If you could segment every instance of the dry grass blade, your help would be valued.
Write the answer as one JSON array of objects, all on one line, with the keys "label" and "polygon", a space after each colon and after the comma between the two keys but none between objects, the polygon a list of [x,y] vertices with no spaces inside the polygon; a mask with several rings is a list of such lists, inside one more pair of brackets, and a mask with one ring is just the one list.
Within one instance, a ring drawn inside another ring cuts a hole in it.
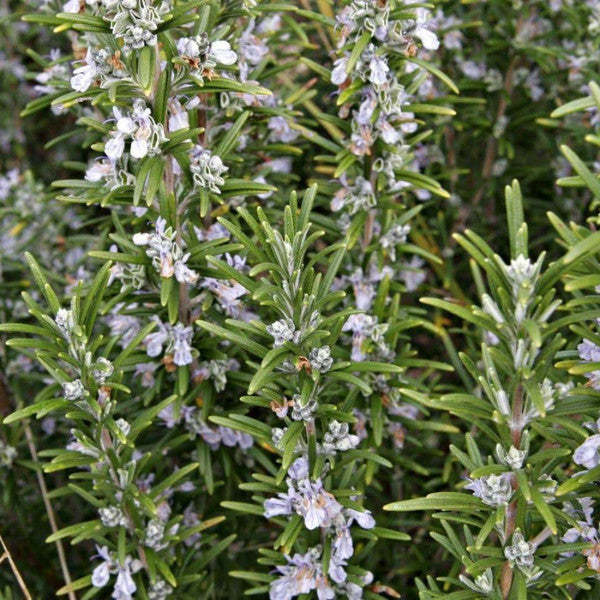
[{"label": "dry grass blade", "polygon": [[0,557],[0,564],[7,560],[15,577],[24,596],[26,600],[32,600],[32,597],[25,583],[23,578],[14,561],[1,535],[0,536],[0,543],[2,546],[3,553]]}]

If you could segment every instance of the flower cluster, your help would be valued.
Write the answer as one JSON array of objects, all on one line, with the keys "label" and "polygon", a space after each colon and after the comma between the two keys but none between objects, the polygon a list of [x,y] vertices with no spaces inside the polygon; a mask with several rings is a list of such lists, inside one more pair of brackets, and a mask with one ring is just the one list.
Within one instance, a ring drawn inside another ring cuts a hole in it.
[{"label": "flower cluster", "polygon": [[158,42],[156,31],[163,21],[170,8],[169,4],[162,0],[159,4],[153,0],[122,0],[115,2],[111,0],[102,0],[106,10],[105,18],[109,19],[112,33],[118,39],[123,39],[123,51],[139,50],[147,46],[154,46]]},{"label": "flower cluster", "polygon": [[116,129],[106,143],[104,149],[107,157],[113,162],[122,158],[125,150],[125,141],[130,142],[129,155],[136,160],[159,153],[161,144],[166,141],[163,126],[156,123],[151,115],[151,111],[142,100],[135,100],[132,111],[124,114],[118,107],[113,108],[113,112],[116,123]]},{"label": "flower cluster", "polygon": [[193,335],[193,330],[191,326],[186,326],[179,322],[173,326],[171,324],[162,322],[156,317],[157,330],[149,335],[144,339],[147,355],[153,358],[163,354],[163,347],[166,354],[171,355],[173,364],[177,366],[184,366],[192,363],[192,348],[191,343]]},{"label": "flower cluster", "polygon": [[174,276],[178,282],[192,284],[198,280],[198,274],[186,265],[191,254],[185,254],[182,248],[183,242],[177,240],[177,231],[167,225],[165,218],[159,217],[156,222],[155,233],[138,233],[133,236],[133,241],[136,246],[147,246],[146,253],[152,260],[152,264],[161,277],[168,279]]},{"label": "flower cluster", "polygon": [[362,585],[370,583],[372,579],[372,574],[368,572],[362,576],[359,584],[347,580],[347,575],[342,566],[330,562],[329,569],[324,574],[321,560],[322,550],[321,546],[316,546],[304,554],[297,553],[292,556],[286,556],[286,564],[277,566],[277,573],[281,576],[271,584],[269,592],[270,600],[289,600],[302,594],[307,594],[314,590],[320,600],[325,600],[344,596],[350,599],[360,599],[362,595]]}]

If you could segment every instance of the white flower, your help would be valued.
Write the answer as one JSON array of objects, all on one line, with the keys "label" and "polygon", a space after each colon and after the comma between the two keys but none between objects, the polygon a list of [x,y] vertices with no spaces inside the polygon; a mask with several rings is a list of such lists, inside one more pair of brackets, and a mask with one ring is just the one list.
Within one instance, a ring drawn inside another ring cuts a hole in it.
[{"label": "white flower", "polygon": [[197,282],[199,276],[197,272],[191,269],[185,264],[191,254],[187,253],[179,260],[175,261],[174,266],[174,273],[175,277],[178,282],[183,283],[193,284]]},{"label": "white flower", "polygon": [[312,349],[308,356],[311,366],[311,368],[322,373],[328,371],[331,367],[333,363],[333,360],[329,346],[323,346],[323,347]]},{"label": "white flower", "polygon": [[95,363],[92,370],[92,374],[97,383],[101,385],[105,383],[108,378],[113,374],[114,370],[114,366],[109,360],[104,357],[99,357]]},{"label": "white flower", "polygon": [[177,49],[180,55],[185,56],[192,58],[196,58],[200,56],[202,43],[200,40],[193,38],[183,37],[178,40],[177,45]]},{"label": "white flower", "polygon": [[517,449],[515,446],[511,445],[508,452],[505,452],[503,448],[500,444],[497,444],[496,449],[496,454],[500,462],[509,466],[514,470],[517,470],[521,468],[527,452]]},{"label": "white flower", "polygon": [[100,518],[102,522],[106,527],[110,527],[125,526],[127,523],[125,516],[120,508],[116,507],[104,507],[99,509]]},{"label": "white flower", "polygon": [[130,151],[132,157],[138,159],[144,158],[148,153],[148,145],[146,141],[142,139],[137,139],[131,142]]},{"label": "white flower", "polygon": [[140,246],[148,246],[146,253],[152,260],[154,268],[160,273],[161,277],[168,278],[174,276],[181,283],[196,283],[199,275],[185,264],[191,255],[183,253],[184,243],[179,243],[176,239],[177,234],[172,227],[167,227],[166,219],[159,217],[156,222],[155,233],[138,233],[133,236],[134,244]]},{"label": "white flower", "polygon": [[123,137],[118,134],[110,138],[105,144],[104,151],[107,156],[110,160],[115,161],[119,159],[123,155],[125,143]]},{"label": "white flower", "polygon": [[416,290],[425,280],[427,276],[425,271],[420,268],[424,265],[424,261],[419,257],[415,255],[411,259],[400,272],[400,278],[404,281],[407,291],[411,292]]},{"label": "white flower", "polygon": [[369,80],[375,85],[382,85],[386,83],[387,79],[387,75],[389,71],[389,67],[385,58],[376,55],[370,60],[369,67],[370,71],[370,75]]},{"label": "white flower", "polygon": [[600,465],[600,455],[599,451],[600,447],[600,434],[596,434],[589,437],[574,451],[573,460],[575,463],[583,466],[587,469],[591,469]]},{"label": "white flower", "polygon": [[85,65],[75,69],[70,81],[71,86],[75,91],[84,92],[90,88],[96,79],[97,75],[97,69],[92,65]]},{"label": "white flower", "polygon": [[528,300],[533,288],[541,267],[541,262],[532,263],[530,259],[521,254],[515,259],[511,260],[510,265],[506,267],[502,265],[509,280],[512,286],[513,296],[516,301],[516,312],[524,313],[519,317],[517,317],[517,321],[521,321],[527,307]]},{"label": "white flower", "polygon": [[503,473],[500,475],[491,474],[471,481],[465,488],[472,491],[475,496],[479,498],[486,504],[490,506],[500,506],[507,505],[513,494],[513,490],[511,482],[511,475],[508,473]]},{"label": "white flower", "polygon": [[71,310],[61,308],[58,311],[55,318],[55,322],[60,330],[67,339],[69,339],[73,330],[75,326],[75,321],[74,316]]},{"label": "white flower", "polygon": [[271,137],[274,141],[278,141],[286,143],[293,141],[298,137],[298,132],[291,128],[286,118],[282,116],[274,116],[269,119],[267,126],[271,131]]},{"label": "white flower", "polygon": [[162,542],[165,532],[165,524],[161,519],[155,518],[149,521],[146,527],[146,531],[144,541],[144,545],[145,545],[155,550],[161,550],[164,546]]},{"label": "white flower", "polygon": [[577,346],[577,350],[580,358],[585,361],[596,362],[600,362],[600,347],[594,343],[589,340],[585,339]]},{"label": "white flower", "polygon": [[195,187],[208,189],[216,194],[220,194],[225,181],[222,175],[230,169],[224,165],[220,157],[203,148],[202,146],[197,145],[190,151],[190,167]]},{"label": "white flower", "polygon": [[238,59],[236,52],[232,50],[229,42],[222,40],[218,40],[210,42],[206,33],[201,34],[193,37],[184,37],[179,39],[177,43],[177,49],[179,53],[186,61],[189,67],[194,70],[196,76],[202,81],[204,72],[211,72],[218,64],[229,65],[233,65]]},{"label": "white flower", "polygon": [[159,355],[163,349],[163,345],[169,340],[169,330],[167,326],[161,322],[159,318],[155,316],[153,319],[158,325],[158,330],[148,335],[144,340],[144,342],[148,356],[155,357]]},{"label": "white flower", "polygon": [[294,323],[289,319],[281,319],[269,325],[266,329],[267,333],[274,338],[273,345],[274,347],[278,347],[289,341],[293,341],[297,343],[300,332],[296,332]]},{"label": "white flower", "polygon": [[348,508],[344,510],[346,514],[349,518],[348,525],[351,525],[354,519],[362,529],[370,529],[374,527],[376,523],[374,518],[369,510],[365,510],[359,511],[352,509]]},{"label": "white flower", "polygon": [[300,394],[294,394],[292,401],[292,411],[291,418],[295,421],[308,421],[312,419],[317,408],[317,401],[313,398],[307,400],[306,404],[302,404]]},{"label": "white flower", "polygon": [[493,571],[488,568],[485,572],[475,578],[474,581],[469,580],[465,575],[458,575],[461,582],[474,591],[480,593],[487,595],[493,591],[494,585],[494,580]]},{"label": "white flower", "polygon": [[111,134],[111,138],[105,143],[105,154],[113,161],[118,160],[124,153],[126,141],[131,141],[130,150],[131,157],[138,160],[148,155],[152,156],[160,153],[160,146],[166,139],[163,126],[155,122],[151,115],[151,111],[142,99],[135,99],[133,109],[130,113],[125,114],[117,107],[113,107],[113,114],[116,121],[116,130]]},{"label": "white flower", "polygon": [[123,51],[127,53],[134,49],[140,49],[147,45],[155,45],[157,41],[156,30],[162,22],[162,18],[169,10],[169,5],[165,2],[155,4],[145,0],[123,0],[119,3],[115,3],[118,11],[111,19],[111,29],[116,38],[123,38]]},{"label": "white flower", "polygon": [[384,118],[380,118],[376,125],[381,135],[381,138],[388,144],[394,145],[401,141],[403,136],[401,131],[397,129],[393,126]]},{"label": "white flower", "polygon": [[116,573],[117,577],[115,583],[112,596],[115,600],[130,600],[137,589],[137,587],[133,579],[132,575],[141,569],[143,565],[140,560],[134,559],[130,556],[126,556],[123,564],[120,564],[116,558],[110,554],[107,546],[97,547],[98,557],[102,559],[102,563],[95,567],[92,576],[92,586],[100,588],[106,586],[110,579],[110,575]]},{"label": "white flower", "polygon": [[128,421],[123,418],[120,418],[115,421],[115,423],[124,436],[126,436],[130,433],[131,429],[131,425],[128,422]]},{"label": "white flower", "polygon": [[92,577],[92,586],[102,588],[109,582],[110,576],[110,570],[111,562],[109,556],[107,547],[98,548],[98,555],[105,560],[93,570]]},{"label": "white flower", "polygon": [[177,323],[171,330],[173,353],[173,361],[175,365],[180,366],[191,364],[192,360],[191,347],[191,342],[193,335],[193,330],[191,326],[185,327],[182,323]]},{"label": "white flower", "polygon": [[437,50],[440,46],[438,38],[436,34],[425,27],[419,25],[414,31],[414,35],[420,39],[424,47],[429,50]]},{"label": "white flower", "polygon": [[[125,135],[130,135],[135,132],[136,126],[134,120],[128,116],[120,116],[117,120],[116,127],[117,125],[117,130],[121,133]],[[116,112],[117,116],[121,113]]]},{"label": "white flower", "polygon": [[280,493],[277,497],[267,499],[264,503],[264,516],[269,519],[275,516],[290,515],[293,511],[293,495]]},{"label": "white flower", "polygon": [[150,589],[148,592],[148,596],[149,600],[165,600],[173,592],[173,588],[169,585],[163,580],[158,580]]},{"label": "white flower", "polygon": [[416,22],[417,24],[412,34],[421,40],[423,47],[429,50],[437,50],[439,47],[439,41],[436,34],[429,28],[431,21],[429,18],[429,11],[424,8],[417,8],[416,13]]},{"label": "white flower", "polygon": [[85,180],[93,182],[98,182],[102,180],[111,176],[114,172],[114,165],[109,161],[105,159],[100,159],[94,161],[91,165],[86,171]]},{"label": "white flower", "polygon": [[67,13],[76,14],[80,12],[81,7],[80,0],[70,0],[64,4],[63,7],[63,12]]},{"label": "white flower", "polygon": [[320,562],[321,548],[316,546],[303,555],[295,553],[292,557],[286,556],[287,564],[274,567],[281,576],[270,584],[269,600],[289,600],[301,594],[307,594],[313,590],[318,590],[318,600],[329,600],[335,597],[335,592],[329,586],[322,572]]},{"label": "white flower", "polygon": [[329,423],[329,431],[324,435],[323,448],[323,452],[328,455],[332,455],[339,451],[343,452],[356,447],[360,443],[360,438],[356,435],[349,433],[349,427],[348,423],[341,423],[335,420]]},{"label": "white flower", "polygon": [[338,59],[334,62],[334,67],[331,74],[331,82],[336,85],[340,85],[344,83],[348,76],[346,70],[348,62],[348,58],[343,57]]},{"label": "white flower", "polygon": [[62,384],[65,399],[71,401],[75,401],[80,399],[84,397],[85,393],[85,389],[80,379],[76,379],[76,380]]},{"label": "white flower", "polygon": [[265,56],[269,50],[267,45],[262,40],[251,33],[251,26],[249,26],[247,30],[238,38],[238,43],[242,59],[253,65],[257,65]]},{"label": "white flower", "polygon": [[190,127],[189,126],[189,116],[187,111],[183,108],[178,100],[173,100],[170,105],[171,109],[169,119],[169,131],[171,132]]},{"label": "white flower", "polygon": [[15,448],[5,443],[4,441],[0,440],[0,465],[7,467],[11,467],[14,460],[17,456],[17,452]]},{"label": "white flower", "polygon": [[512,540],[512,545],[504,547],[504,551],[505,557],[510,561],[511,565],[515,564],[519,567],[529,568],[533,565],[535,549],[533,545],[525,540],[523,535],[520,530],[517,529],[513,535]]},{"label": "white flower", "polygon": [[298,493],[293,500],[296,512],[303,517],[306,528],[310,530],[330,525],[337,514],[341,512],[342,508],[333,495],[325,490],[320,479],[313,482],[306,478],[298,484]]},{"label": "white flower", "polygon": [[183,366],[192,363],[191,343],[193,335],[193,330],[191,326],[184,326],[181,322],[175,325],[163,324],[156,316],[154,320],[158,323],[158,330],[148,335],[144,340],[147,354],[152,357],[158,356],[163,350],[163,347],[166,343],[166,353],[173,353],[173,361],[176,366]]},{"label": "white flower", "polygon": [[231,48],[229,42],[222,40],[211,42],[210,49],[210,55],[218,62],[225,65],[233,65],[237,60],[237,55]]},{"label": "white flower", "polygon": [[393,262],[396,258],[396,245],[405,244],[409,233],[410,233],[411,229],[410,225],[406,224],[399,224],[397,223],[390,227],[385,234],[381,236],[379,241],[382,248],[388,249],[390,253],[390,257]]}]

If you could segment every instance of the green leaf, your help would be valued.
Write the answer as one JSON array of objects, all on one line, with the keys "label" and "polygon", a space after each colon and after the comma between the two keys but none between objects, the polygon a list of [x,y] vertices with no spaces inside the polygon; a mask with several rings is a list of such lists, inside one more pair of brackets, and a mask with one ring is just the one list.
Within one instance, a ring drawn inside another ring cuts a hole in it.
[{"label": "green leaf", "polygon": [[372,37],[372,32],[367,30],[354,42],[352,50],[346,66],[346,73],[352,73],[361,55]]},{"label": "green leaf", "polygon": [[404,56],[405,60],[412,62],[418,65],[439,79],[456,94],[460,94],[460,90],[458,88],[450,78],[438,68],[428,62],[415,57],[408,57]]},{"label": "green leaf", "polygon": [[451,302],[435,298],[429,298],[425,297],[420,299],[421,303],[443,309],[459,317],[463,320],[474,324],[480,327],[485,331],[490,330],[495,331],[495,323],[491,318],[486,315],[475,313],[467,308],[458,304]]},{"label": "green leaf", "polygon": [[247,337],[231,331],[215,324],[200,320],[196,320],[196,324],[203,329],[216,336],[238,344],[239,346],[260,357],[264,357],[268,349]]},{"label": "green leaf", "polygon": [[390,539],[398,541],[409,541],[412,539],[411,536],[403,532],[398,531],[381,527],[373,527],[370,531],[375,534],[378,538],[383,539]]},{"label": "green leaf", "polygon": [[577,173],[581,176],[590,190],[598,200],[600,198],[600,180],[591,173],[587,167],[572,150],[565,145],[561,145],[561,150],[564,155]]},{"label": "green leaf", "polygon": [[56,314],[60,308],[60,303],[54,291],[48,282],[37,262],[33,256],[27,251],[24,255],[31,272],[38,287],[44,296],[51,310]]},{"label": "green leaf", "polygon": [[370,414],[374,441],[376,446],[380,446],[382,441],[383,429],[383,422],[382,399],[381,395],[377,394],[374,394],[371,399],[371,409]]},{"label": "green leaf", "polygon": [[238,140],[243,128],[251,113],[250,111],[243,111],[236,120],[217,145],[215,151],[221,158],[225,158],[234,147]]},{"label": "green leaf", "polygon": [[232,79],[227,79],[215,77],[210,80],[205,80],[202,84],[197,80],[197,87],[195,91],[203,93],[217,93],[225,91],[236,92],[243,94],[256,95],[264,95],[269,96],[273,93],[268,89],[258,85],[239,82]]},{"label": "green leaf", "polygon": [[158,497],[161,493],[169,488],[174,487],[177,482],[186,477],[193,471],[198,468],[199,464],[197,463],[190,463],[173,472],[172,474],[167,477],[157,485],[152,487],[150,496],[154,498]]},{"label": "green leaf", "polygon": [[557,524],[549,506],[539,491],[535,486],[530,486],[532,500],[538,511],[554,535],[557,535]]},{"label": "green leaf", "polygon": [[213,415],[209,417],[210,421],[219,425],[243,432],[257,438],[270,440],[271,436],[271,430],[266,424],[253,418],[242,415],[235,414],[231,414],[227,417]]},{"label": "green leaf", "polygon": [[137,77],[140,85],[146,94],[150,93],[154,78],[155,64],[156,64],[155,55],[155,50],[153,46],[145,45],[137,54],[138,63],[137,68]]},{"label": "green leaf", "polygon": [[215,558],[229,546],[231,545],[236,538],[236,534],[232,534],[209,548],[204,550],[202,554],[200,559],[194,563],[194,566],[197,571],[201,569],[205,566]]},{"label": "green leaf", "polygon": [[561,496],[576,490],[586,484],[594,482],[600,479],[600,466],[597,466],[580,475],[573,476],[558,487],[556,491],[556,496]]},{"label": "green leaf", "polygon": [[91,335],[96,319],[101,301],[102,301],[108,282],[110,275],[111,263],[107,262],[100,269],[94,278],[90,287],[86,294],[86,298],[81,309],[81,319],[85,326],[87,334]]},{"label": "green leaf", "polygon": [[50,332],[42,327],[40,327],[23,323],[0,323],[0,332],[13,333],[28,333],[34,335],[38,335],[47,336]]},{"label": "green leaf", "polygon": [[62,539],[66,537],[72,537],[81,535],[83,533],[92,533],[99,532],[102,528],[101,520],[95,519],[95,520],[78,523],[61,529],[47,537],[46,542],[51,543]]},{"label": "green leaf", "polygon": [[235,578],[243,579],[249,581],[255,581],[269,583],[274,580],[274,576],[262,573],[251,571],[229,571],[228,576]]},{"label": "green leaf", "polygon": [[57,590],[56,595],[58,596],[70,594],[72,592],[92,586],[92,575],[90,574],[78,579],[73,581],[69,584],[62,587]]},{"label": "green leaf", "polygon": [[60,409],[65,409],[72,405],[72,403],[61,398],[61,399],[53,398],[41,401],[16,411],[4,418],[3,423],[8,424],[16,422],[37,413],[39,418],[53,411]]},{"label": "green leaf", "polygon": [[253,504],[241,502],[233,501],[224,501],[220,503],[223,508],[246,514],[252,514],[258,516],[264,516],[264,507]]},{"label": "green leaf", "polygon": [[418,103],[410,104],[405,107],[408,112],[412,112],[416,114],[434,114],[448,116],[455,116],[456,112],[455,110],[445,106],[430,104]]},{"label": "green leaf", "polygon": [[454,492],[441,492],[430,494],[424,498],[418,498],[386,504],[383,508],[388,511],[402,512],[426,510],[455,510],[468,512],[482,510],[486,508],[484,504],[477,498],[470,495]]},{"label": "green leaf", "polygon": [[592,233],[572,247],[564,257],[563,261],[568,264],[573,262],[589,254],[597,254],[600,250],[600,231]]},{"label": "green leaf", "polygon": [[104,32],[109,31],[110,27],[108,22],[102,18],[88,14],[78,13],[59,13],[55,16],[60,22],[67,23],[75,29],[81,31]]},{"label": "green leaf", "polygon": [[550,114],[551,118],[561,118],[571,113],[584,111],[591,108],[595,105],[594,99],[590,96],[589,96],[565,103],[556,109]]},{"label": "green leaf", "polygon": [[284,477],[287,471],[287,470],[292,463],[294,459],[298,442],[303,430],[303,422],[293,422],[288,428],[281,440],[281,446],[284,447],[282,461],[282,468],[281,470]]},{"label": "green leaf", "polygon": [[167,65],[165,69],[162,69],[157,83],[153,106],[153,115],[156,121],[161,124],[165,125],[167,107],[169,96],[169,89],[171,77],[171,70],[170,65]]}]

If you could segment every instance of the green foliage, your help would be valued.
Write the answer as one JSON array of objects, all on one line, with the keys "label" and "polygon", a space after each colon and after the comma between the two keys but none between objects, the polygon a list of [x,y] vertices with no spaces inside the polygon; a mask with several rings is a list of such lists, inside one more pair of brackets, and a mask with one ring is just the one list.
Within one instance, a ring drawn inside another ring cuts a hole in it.
[{"label": "green foliage", "polygon": [[[419,3],[405,1],[133,0],[31,4],[21,0],[5,5],[2,18],[0,175],[0,514],[3,520],[0,597],[139,598],[150,600],[255,596],[279,600],[296,598],[551,599],[598,597],[599,539],[595,510],[600,472],[600,255],[598,163],[598,8],[595,2],[498,0]],[[504,187],[505,215],[496,202]]]}]

